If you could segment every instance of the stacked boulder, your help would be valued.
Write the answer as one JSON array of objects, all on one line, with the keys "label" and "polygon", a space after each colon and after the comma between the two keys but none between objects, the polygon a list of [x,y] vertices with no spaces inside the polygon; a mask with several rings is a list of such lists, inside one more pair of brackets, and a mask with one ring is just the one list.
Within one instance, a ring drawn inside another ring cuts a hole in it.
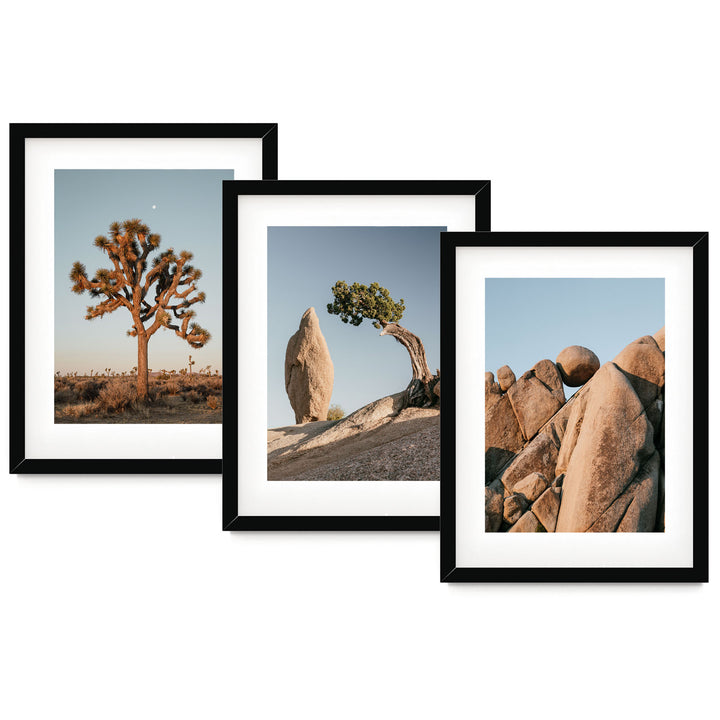
[{"label": "stacked boulder", "polygon": [[[486,532],[643,532],[664,530],[664,328],[653,336],[646,336],[634,341],[603,367],[593,352],[576,345],[561,351],[555,363],[544,359],[517,380],[507,366],[498,370],[498,383],[486,372],[486,458],[485,462]],[[566,403],[562,383],[572,387],[583,386]]]}]

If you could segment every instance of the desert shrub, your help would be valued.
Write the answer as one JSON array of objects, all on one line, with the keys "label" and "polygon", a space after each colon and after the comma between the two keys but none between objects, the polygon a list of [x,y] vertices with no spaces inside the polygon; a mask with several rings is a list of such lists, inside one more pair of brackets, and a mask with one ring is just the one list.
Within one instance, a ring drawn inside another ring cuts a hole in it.
[{"label": "desert shrub", "polygon": [[121,381],[110,381],[99,391],[98,401],[99,407],[106,412],[122,412],[135,405],[136,399],[136,389],[129,383]]},{"label": "desert shrub", "polygon": [[57,389],[57,383],[56,388],[54,395],[54,401],[56,405],[61,404],[67,404],[76,402],[78,400],[78,396],[76,394],[72,389],[65,387],[61,387],[61,389]]},{"label": "desert shrub", "polygon": [[345,416],[345,411],[338,405],[331,405],[328,411],[327,420],[339,420]]},{"label": "desert shrub", "polygon": [[207,397],[208,393],[208,388],[206,384],[204,383],[197,383],[194,387],[194,391],[204,397]]},{"label": "desert shrub", "polygon": [[157,407],[167,407],[169,404],[166,398],[166,394],[157,390],[151,390],[148,394],[148,398],[153,405]]},{"label": "desert shrub", "polygon": [[177,395],[179,391],[179,386],[177,382],[171,381],[166,384],[165,387],[166,392],[171,395]]},{"label": "desert shrub", "polygon": [[207,396],[207,404],[210,409],[215,410],[219,408],[220,402],[218,397],[213,395]]},{"label": "desert shrub", "polygon": [[99,383],[91,380],[76,382],[75,389],[81,401],[91,401],[97,399],[104,384],[105,383]]},{"label": "desert shrub", "polygon": [[208,392],[217,393],[222,393],[222,376],[214,376],[212,377],[205,378],[205,384],[208,388]]},{"label": "desert shrub", "polygon": [[96,413],[98,410],[98,406],[97,402],[85,402],[66,406],[56,413],[59,417],[72,418],[78,418]]},{"label": "desert shrub", "polygon": [[193,403],[200,403],[203,399],[202,395],[194,391],[191,391],[186,394],[188,400]]}]

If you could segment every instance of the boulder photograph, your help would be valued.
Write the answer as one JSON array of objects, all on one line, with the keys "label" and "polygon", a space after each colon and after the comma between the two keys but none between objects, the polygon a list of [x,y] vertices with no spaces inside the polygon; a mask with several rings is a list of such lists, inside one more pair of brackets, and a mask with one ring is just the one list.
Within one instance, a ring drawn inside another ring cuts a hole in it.
[{"label": "boulder photograph", "polygon": [[440,481],[439,258],[439,227],[271,227],[268,231],[268,338],[267,361],[268,383],[268,481]]},{"label": "boulder photograph", "polygon": [[[665,376],[664,279],[498,279],[486,280],[485,457],[485,532],[663,532],[665,528]],[[546,309],[534,313],[531,306]]]}]

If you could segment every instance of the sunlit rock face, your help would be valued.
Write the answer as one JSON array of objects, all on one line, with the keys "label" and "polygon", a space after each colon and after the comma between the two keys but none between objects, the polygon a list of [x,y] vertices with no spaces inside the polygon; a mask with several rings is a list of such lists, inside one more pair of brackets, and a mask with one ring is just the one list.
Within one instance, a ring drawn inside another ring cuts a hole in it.
[{"label": "sunlit rock face", "polygon": [[[508,385],[509,367],[502,368],[503,383],[495,382],[491,372],[486,375],[486,531],[539,532],[662,532],[664,528],[664,440],[665,328],[650,336],[645,336],[628,345],[610,362],[600,366],[596,355],[588,349],[573,345],[559,353],[556,364],[545,359]],[[511,412],[522,437],[521,447],[506,448],[506,462],[498,468],[498,446],[514,423],[506,413]],[[582,386],[569,400],[565,400],[561,385]]]},{"label": "sunlit rock face", "polygon": [[321,331],[319,321],[313,307],[303,313],[298,331],[290,338],[287,346],[285,360],[285,385],[290,403],[295,413],[296,424],[327,419],[334,379],[334,368],[327,344]]}]

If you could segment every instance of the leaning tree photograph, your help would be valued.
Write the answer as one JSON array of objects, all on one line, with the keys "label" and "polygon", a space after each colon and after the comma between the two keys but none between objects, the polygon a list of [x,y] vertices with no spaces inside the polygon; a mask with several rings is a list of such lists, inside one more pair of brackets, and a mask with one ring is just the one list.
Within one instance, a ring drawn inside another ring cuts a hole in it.
[{"label": "leaning tree photograph", "polygon": [[267,359],[268,397],[268,481],[439,481],[440,468],[440,344],[439,259],[441,227],[271,227],[268,231],[268,336]]}]

